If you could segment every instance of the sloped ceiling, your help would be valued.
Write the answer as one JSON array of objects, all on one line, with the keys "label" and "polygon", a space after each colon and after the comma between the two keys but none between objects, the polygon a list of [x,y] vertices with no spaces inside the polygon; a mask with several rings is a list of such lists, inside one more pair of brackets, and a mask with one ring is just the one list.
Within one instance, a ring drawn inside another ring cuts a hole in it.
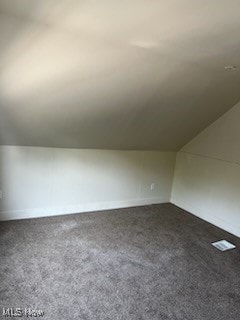
[{"label": "sloped ceiling", "polygon": [[145,0],[88,0],[84,1],[76,0],[38,0],[0,0],[0,144],[85,148],[178,150],[198,133],[240,100],[240,69],[226,71],[225,66],[232,65],[240,66],[240,0],[234,0],[157,0],[153,1]]}]

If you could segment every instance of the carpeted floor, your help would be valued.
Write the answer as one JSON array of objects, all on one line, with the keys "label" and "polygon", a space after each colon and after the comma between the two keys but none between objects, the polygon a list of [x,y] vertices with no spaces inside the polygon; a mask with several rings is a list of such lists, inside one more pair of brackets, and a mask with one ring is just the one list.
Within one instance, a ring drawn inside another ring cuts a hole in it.
[{"label": "carpeted floor", "polygon": [[[2,307],[42,309],[45,313],[44,319],[59,320],[169,320],[240,320],[240,243],[239,239],[193,216],[170,204],[156,205],[83,214],[5,222],[0,222],[0,303]],[[211,242],[224,238],[237,244],[237,249],[223,253],[211,246]]]}]

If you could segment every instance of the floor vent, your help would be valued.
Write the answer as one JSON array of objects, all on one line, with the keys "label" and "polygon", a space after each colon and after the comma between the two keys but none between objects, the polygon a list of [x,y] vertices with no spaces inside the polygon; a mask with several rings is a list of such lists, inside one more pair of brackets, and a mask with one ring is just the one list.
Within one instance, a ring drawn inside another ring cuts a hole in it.
[{"label": "floor vent", "polygon": [[225,240],[220,240],[222,241],[219,241],[212,243],[213,246],[221,251],[224,251],[236,248],[236,246],[229,242]]}]

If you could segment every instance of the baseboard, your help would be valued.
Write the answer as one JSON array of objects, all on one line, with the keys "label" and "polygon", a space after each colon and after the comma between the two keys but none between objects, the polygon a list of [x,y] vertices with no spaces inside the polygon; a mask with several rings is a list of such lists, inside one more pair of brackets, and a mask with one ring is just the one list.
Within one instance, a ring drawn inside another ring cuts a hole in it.
[{"label": "baseboard", "polygon": [[84,213],[94,211],[100,211],[114,209],[130,207],[147,205],[164,203],[169,202],[169,198],[163,198],[157,197],[159,198],[134,199],[123,201],[104,202],[90,203],[72,205],[61,207],[34,208],[28,209],[5,211],[0,212],[0,221],[13,220],[24,219],[54,216],[69,214]]},{"label": "baseboard", "polygon": [[240,226],[237,226],[232,224],[225,220],[224,220],[209,212],[205,212],[201,209],[192,206],[181,200],[172,198],[170,202],[171,203],[177,206],[182,209],[187,211],[192,214],[218,227],[223,230],[228,232],[238,237],[240,237]]}]

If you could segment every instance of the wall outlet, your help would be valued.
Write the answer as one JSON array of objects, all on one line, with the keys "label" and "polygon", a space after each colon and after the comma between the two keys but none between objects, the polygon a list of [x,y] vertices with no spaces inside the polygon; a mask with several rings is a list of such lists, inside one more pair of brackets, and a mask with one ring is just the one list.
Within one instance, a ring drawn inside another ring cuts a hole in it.
[{"label": "wall outlet", "polygon": [[0,199],[2,199],[3,193],[1,189],[0,192]]},{"label": "wall outlet", "polygon": [[155,183],[152,183],[150,187],[150,190],[154,190],[155,188]]}]

